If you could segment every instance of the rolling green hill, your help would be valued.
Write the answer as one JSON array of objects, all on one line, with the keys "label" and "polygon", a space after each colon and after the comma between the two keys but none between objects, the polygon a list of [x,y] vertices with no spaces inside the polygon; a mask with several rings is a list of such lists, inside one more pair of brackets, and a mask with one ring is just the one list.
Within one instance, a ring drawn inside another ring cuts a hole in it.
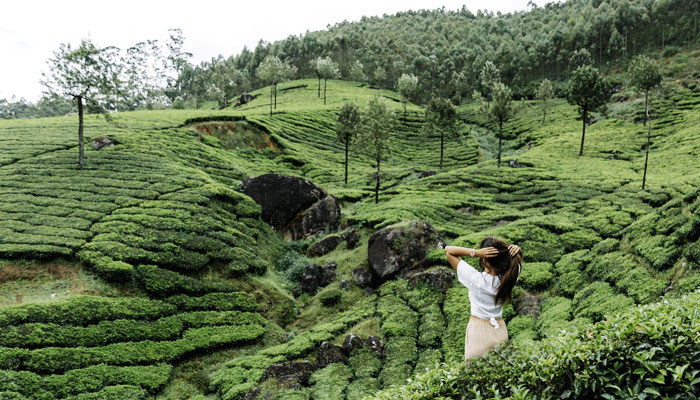
[{"label": "rolling green hill", "polygon": [[[407,378],[433,367],[433,372],[408,386],[379,394],[379,398],[395,398],[397,392],[430,398],[467,393],[475,384],[482,396],[500,398],[485,391],[489,382],[448,378],[461,362],[468,296],[458,284],[444,294],[427,285],[392,280],[370,295],[354,285],[340,290],[340,280],[352,281],[352,269],[367,263],[367,239],[378,228],[406,219],[427,219],[451,244],[475,246],[484,235],[499,235],[522,246],[526,256],[515,305],[504,310],[513,344],[505,350],[524,374],[533,374],[539,364],[526,361],[534,354],[553,354],[561,342],[574,338],[567,352],[597,351],[599,361],[618,349],[589,341],[588,333],[619,335],[621,343],[652,343],[633,335],[637,325],[654,340],[671,338],[688,325],[689,343],[697,343],[696,296],[678,300],[700,286],[700,208],[698,160],[700,153],[700,87],[669,81],[670,94],[655,102],[648,187],[641,191],[645,138],[637,95],[627,88],[615,95],[608,116],[598,115],[587,131],[584,155],[579,158],[580,128],[574,108],[559,98],[545,123],[535,102],[519,100],[517,117],[507,124],[505,163],[498,169],[494,159],[495,134],[473,105],[460,106],[461,138],[446,145],[445,167],[440,171],[438,138],[420,139],[423,111],[413,104],[393,133],[378,205],[373,204],[373,162],[352,148],[348,186],[343,185],[343,146],[336,140],[334,120],[341,103],[356,99],[362,106],[372,94],[385,96],[397,111],[403,110],[397,94],[343,81],[329,81],[327,105],[317,95],[316,79],[279,84],[276,110],[270,116],[268,87],[255,92],[253,102],[223,110],[146,111],[114,114],[111,122],[91,115],[85,129],[89,139],[108,136],[116,145],[98,150],[87,147],[85,169],[77,169],[76,117],[0,121],[0,380],[0,398],[75,399],[213,398],[234,399],[259,386],[260,394],[280,398],[359,399],[378,390],[405,384]],[[337,262],[338,279],[315,296],[298,295],[296,278],[306,262],[305,249],[318,238],[286,243],[260,219],[260,207],[238,190],[243,178],[269,172],[300,176],[324,187],[342,202],[342,222],[333,234],[359,228],[361,246],[350,250],[343,245],[313,263]],[[314,372],[305,387],[294,388],[272,379],[260,382],[264,370],[273,363],[315,358],[316,349],[323,340],[339,344],[350,331],[363,338],[378,334],[387,345],[383,358],[367,350],[352,353],[345,364],[335,363]],[[667,360],[668,368],[687,364],[679,379],[693,381],[697,372],[697,345],[689,345]],[[508,380],[493,390],[529,390],[531,394],[546,395],[541,387]],[[541,302],[539,317],[516,314],[519,303],[531,298]],[[673,330],[655,329],[654,313],[678,314]],[[598,322],[623,311],[634,314],[635,326],[622,333],[619,319]],[[574,389],[572,381],[562,378],[553,395]],[[433,265],[444,265],[444,254],[437,249],[429,255]],[[450,389],[432,390],[440,378],[450,382]],[[672,305],[645,306],[634,312],[632,307],[665,300]],[[584,384],[576,394],[600,392]],[[566,363],[564,349],[551,363]],[[418,177],[425,170],[436,170],[435,176]],[[336,305],[320,301],[338,295]],[[496,364],[498,354],[483,361]],[[572,365],[570,377],[582,373]],[[488,370],[479,363],[471,371]]]}]

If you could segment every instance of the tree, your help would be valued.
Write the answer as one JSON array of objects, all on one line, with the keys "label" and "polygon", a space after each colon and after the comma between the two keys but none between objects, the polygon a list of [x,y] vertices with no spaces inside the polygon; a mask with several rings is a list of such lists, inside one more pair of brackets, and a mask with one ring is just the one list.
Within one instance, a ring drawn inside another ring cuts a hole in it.
[{"label": "tree", "polygon": [[318,62],[323,58],[319,57],[317,58],[309,61],[309,65],[316,75],[318,79],[318,86],[317,97],[320,97],[321,81],[322,77],[320,72]]},{"label": "tree", "polygon": [[570,104],[578,106],[578,110],[582,118],[583,123],[581,144],[579,156],[582,156],[585,137],[585,130],[587,122],[588,113],[597,111],[606,105],[610,97],[610,91],[607,83],[597,69],[589,65],[585,65],[577,68],[572,74],[567,98]]},{"label": "tree", "polygon": [[546,114],[549,107],[549,101],[554,98],[553,88],[551,83],[548,79],[544,79],[541,83],[538,88],[536,95],[536,99],[539,100],[541,107],[543,111],[543,118],[542,122],[544,125],[546,118]]},{"label": "tree", "polygon": [[277,84],[287,80],[296,74],[296,67],[283,63],[277,56],[268,56],[259,64],[257,71],[257,76],[262,80],[267,82],[271,85],[270,90],[270,115],[272,115],[273,103],[273,94],[274,96],[274,106],[276,110],[276,100]]},{"label": "tree", "polygon": [[404,109],[404,124],[406,121],[406,109],[408,98],[411,97],[416,90],[418,86],[418,78],[411,74],[407,74],[403,73],[400,77],[397,82],[397,88],[402,97]]},{"label": "tree", "polygon": [[592,57],[588,50],[582,48],[577,50],[572,53],[569,59],[569,69],[572,71],[581,66],[587,65],[592,66],[593,64]]},{"label": "tree", "polygon": [[648,132],[643,180],[642,189],[646,188],[645,187],[650,142],[651,120],[647,121],[649,117],[649,92],[661,83],[662,77],[657,63],[653,60],[645,56],[639,56],[633,60],[629,67],[628,72],[630,76],[630,83],[645,92],[645,104],[644,123],[647,127]]},{"label": "tree", "polygon": [[211,73],[209,77],[210,86],[209,87],[209,94],[216,98],[220,109],[227,107],[229,99],[235,96],[238,90],[246,85],[248,78],[246,73],[240,70],[235,69],[231,58],[227,60],[221,60],[215,63],[211,68]]},{"label": "tree", "polygon": [[446,137],[450,139],[458,136],[458,131],[457,126],[458,120],[456,111],[451,102],[447,99],[439,97],[433,97],[427,107],[425,113],[425,123],[423,127],[423,136],[426,137],[431,131],[437,131],[440,135],[440,161],[439,168],[443,167],[444,142]]},{"label": "tree", "polygon": [[496,84],[500,82],[500,72],[493,62],[489,61],[486,61],[481,70],[479,78],[479,81],[481,89],[480,93],[485,99],[489,104],[492,99],[493,88]]},{"label": "tree", "polygon": [[498,160],[498,166],[500,168],[502,147],[502,128],[504,123],[514,116],[515,111],[512,100],[512,94],[511,89],[499,82],[493,86],[493,104],[490,108],[490,115],[493,120],[498,123],[499,129]]},{"label": "tree", "polygon": [[396,121],[394,111],[391,109],[386,100],[377,95],[370,98],[367,104],[365,112],[363,113],[361,134],[358,137],[359,146],[376,162],[376,172],[375,203],[378,203],[378,196],[380,185],[381,161],[388,157],[390,135],[395,125]]},{"label": "tree", "polygon": [[336,123],[336,130],[337,136],[341,143],[343,143],[345,147],[345,169],[344,182],[347,186],[348,172],[348,160],[349,146],[354,139],[360,127],[362,115],[358,106],[355,103],[349,102],[343,104],[340,108]]},{"label": "tree", "polygon": [[84,165],[83,117],[84,103],[93,110],[106,112],[116,107],[117,98],[123,90],[121,78],[123,66],[119,56],[119,48],[112,47],[99,48],[89,40],[82,40],[80,46],[76,49],[71,48],[70,44],[61,44],[58,51],[54,52],[54,57],[48,60],[49,73],[42,73],[41,83],[47,90],[46,95],[74,99],[77,103],[79,124],[78,131],[79,155],[78,164],[81,169]]},{"label": "tree", "polygon": [[328,57],[322,59],[318,59],[316,64],[318,69],[319,74],[324,80],[324,105],[326,105],[326,99],[327,79],[335,79],[340,77],[340,72],[338,66],[338,64]]},{"label": "tree", "polygon": [[378,86],[385,80],[387,76],[386,72],[381,66],[377,66],[373,74],[375,84]]},{"label": "tree", "polygon": [[[364,72],[364,67],[362,63],[357,59],[353,64],[350,69],[350,78],[354,81],[363,83],[367,80],[367,76]],[[357,101],[357,87],[355,93],[355,101]],[[320,87],[320,79],[319,81],[319,89]]]}]

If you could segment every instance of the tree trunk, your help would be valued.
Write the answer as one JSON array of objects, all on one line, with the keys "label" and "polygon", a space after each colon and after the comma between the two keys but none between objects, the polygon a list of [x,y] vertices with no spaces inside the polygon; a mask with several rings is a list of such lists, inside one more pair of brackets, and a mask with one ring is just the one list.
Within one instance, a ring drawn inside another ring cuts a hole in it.
[{"label": "tree trunk", "polygon": [[345,174],[344,181],[345,185],[347,185],[348,177],[348,158],[349,142],[349,138],[346,134],[345,141]]},{"label": "tree trunk", "polygon": [[327,83],[327,79],[324,79],[324,105],[326,105],[326,95]]},{"label": "tree trunk", "polygon": [[501,163],[501,159],[502,139],[502,121],[499,121],[499,138],[498,157],[498,162],[497,164],[499,168]]},{"label": "tree trunk", "polygon": [[[647,143],[645,161],[642,188],[644,191],[646,178],[647,171],[648,159],[650,143],[651,122],[650,119],[647,126],[648,130]],[[649,114],[648,107],[647,107],[645,112],[647,119],[648,117],[648,112]]]},{"label": "tree trunk", "polygon": [[584,107],[583,112],[583,127],[581,143],[579,156],[582,156],[583,152],[584,141],[585,137],[585,133],[587,114],[587,109],[588,108]]},{"label": "tree trunk", "polygon": [[199,97],[195,97],[196,109],[198,110],[200,106],[200,101]]},{"label": "tree trunk", "polygon": [[272,116],[273,104],[273,85],[271,85],[270,92],[270,116]]},{"label": "tree trunk", "polygon": [[79,143],[79,168],[82,169],[84,165],[84,149],[83,126],[83,107],[82,96],[77,96],[78,107],[79,125],[78,135]]},{"label": "tree trunk", "polygon": [[662,52],[664,50],[665,42],[665,36],[664,38],[665,31],[663,23],[661,26],[661,48]]},{"label": "tree trunk", "polygon": [[647,123],[648,113],[648,90],[646,90],[645,95],[645,111],[643,120],[643,124],[645,127]]},{"label": "tree trunk", "polygon": [[321,79],[321,78],[322,77],[318,76],[318,92],[317,97],[320,97]]},{"label": "tree trunk", "polygon": [[380,159],[377,159],[377,174],[376,179],[375,198],[375,204],[378,204],[378,194],[380,186]]},{"label": "tree trunk", "polygon": [[406,114],[407,102],[404,98],[403,106],[404,104],[404,112],[403,121],[405,125],[406,122]]},{"label": "tree trunk", "polygon": [[444,134],[441,130],[440,137],[441,141],[440,152],[440,169],[444,168],[443,167],[443,157],[444,139]]},{"label": "tree trunk", "polygon": [[544,101],[543,114],[543,119],[542,123],[544,124],[546,120],[546,115],[547,107],[546,100]]},{"label": "tree trunk", "polygon": [[275,83],[274,88],[274,108],[276,111],[276,106],[277,100],[276,102],[277,96],[277,87]]}]

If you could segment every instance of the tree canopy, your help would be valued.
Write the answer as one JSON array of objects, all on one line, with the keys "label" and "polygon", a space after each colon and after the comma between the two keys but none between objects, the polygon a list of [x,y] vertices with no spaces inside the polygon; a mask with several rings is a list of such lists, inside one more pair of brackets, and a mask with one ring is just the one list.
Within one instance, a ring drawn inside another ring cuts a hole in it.
[{"label": "tree canopy", "polygon": [[583,155],[583,150],[585,135],[585,129],[588,118],[588,113],[597,111],[606,106],[611,95],[608,83],[604,79],[597,69],[589,65],[584,65],[578,67],[572,74],[569,87],[567,99],[570,104],[577,105],[583,122],[581,146],[579,156]]}]

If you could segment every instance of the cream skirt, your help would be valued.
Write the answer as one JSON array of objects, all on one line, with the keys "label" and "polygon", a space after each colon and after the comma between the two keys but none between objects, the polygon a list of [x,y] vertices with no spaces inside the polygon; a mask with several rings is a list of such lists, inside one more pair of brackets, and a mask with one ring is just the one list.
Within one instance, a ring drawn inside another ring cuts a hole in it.
[{"label": "cream skirt", "polygon": [[496,321],[499,327],[498,329],[494,328],[489,321],[472,315],[467,326],[465,338],[465,361],[472,358],[478,358],[498,344],[508,341],[508,334],[506,324],[502,318],[497,318]]}]

